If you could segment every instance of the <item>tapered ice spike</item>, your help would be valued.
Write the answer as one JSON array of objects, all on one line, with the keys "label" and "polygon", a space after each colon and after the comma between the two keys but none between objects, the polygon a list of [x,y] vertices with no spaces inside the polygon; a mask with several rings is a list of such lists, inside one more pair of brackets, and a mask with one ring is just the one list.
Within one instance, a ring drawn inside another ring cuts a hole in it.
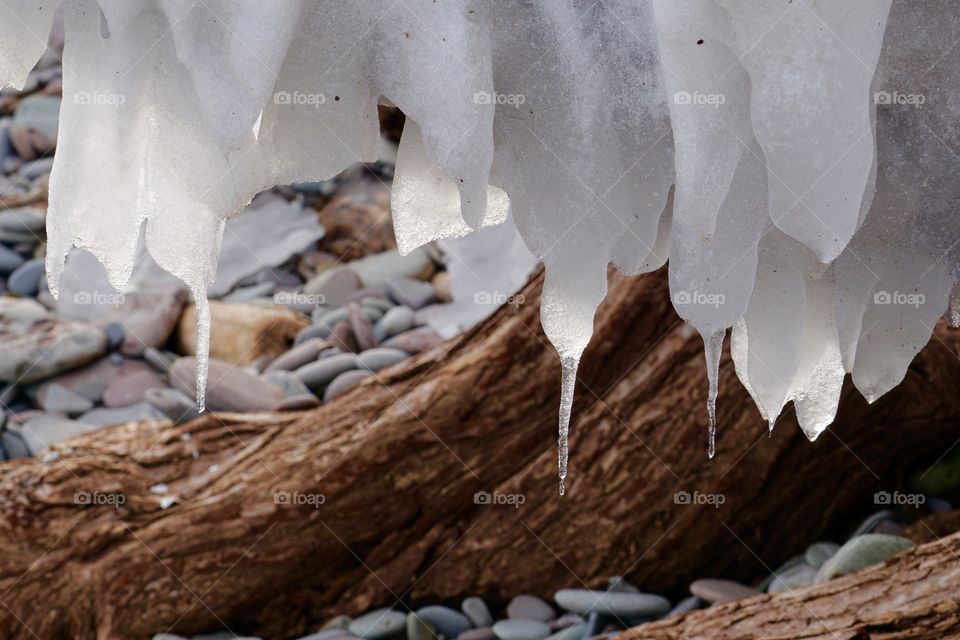
[{"label": "tapered ice spike", "polygon": [[562,378],[561,401],[559,415],[559,431],[558,454],[559,478],[559,495],[564,495],[565,490],[564,481],[567,476],[568,458],[568,438],[572,409],[576,377],[579,362],[578,358],[564,357],[562,361]]},{"label": "tapered ice spike", "polygon": [[709,424],[708,429],[708,456],[712,459],[715,454],[716,424],[716,400],[718,393],[718,376],[719,366],[725,334],[725,330],[720,330],[703,337],[705,350],[705,355],[709,385],[707,407]]}]

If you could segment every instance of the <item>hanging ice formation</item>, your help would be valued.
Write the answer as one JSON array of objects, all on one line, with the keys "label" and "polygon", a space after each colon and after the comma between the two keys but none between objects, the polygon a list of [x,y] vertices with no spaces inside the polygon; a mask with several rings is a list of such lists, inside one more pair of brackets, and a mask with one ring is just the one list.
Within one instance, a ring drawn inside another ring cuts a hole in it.
[{"label": "hanging ice formation", "polygon": [[[255,193],[274,184],[331,177],[354,161],[375,159],[378,101],[398,105],[407,116],[394,186],[395,232],[403,250],[500,222],[510,209],[525,242],[546,266],[541,320],[563,363],[559,469],[565,476],[567,431],[579,358],[591,336],[594,313],[605,294],[608,262],[631,274],[654,270],[670,258],[670,288],[677,311],[704,335],[711,383],[711,415],[720,349],[727,329],[738,375],[771,425],[790,400],[807,437],[816,438],[833,420],[845,372],[871,402],[897,384],[945,310],[958,274],[960,227],[954,212],[960,197],[960,47],[960,4],[950,0],[660,0],[314,1],[66,0],[62,127],[50,189],[48,274],[55,293],[65,256],[73,245],[89,249],[103,262],[117,287],[129,279],[141,226],[154,259],[190,286],[202,313],[198,352],[204,353],[208,328],[204,289],[212,281],[224,219],[240,211]],[[9,0],[0,9],[0,73],[5,84],[21,84],[44,47],[56,2]]]}]

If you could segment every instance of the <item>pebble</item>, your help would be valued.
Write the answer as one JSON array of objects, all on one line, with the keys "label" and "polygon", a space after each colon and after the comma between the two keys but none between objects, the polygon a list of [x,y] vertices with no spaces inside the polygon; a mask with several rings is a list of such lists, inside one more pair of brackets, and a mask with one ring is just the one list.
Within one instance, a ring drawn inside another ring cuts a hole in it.
[{"label": "pebble", "polygon": [[397,634],[403,631],[406,625],[406,616],[401,612],[389,609],[377,609],[355,619],[349,625],[348,630],[354,635],[371,640],[377,640]]},{"label": "pebble", "polygon": [[494,640],[496,636],[493,631],[492,626],[483,626],[462,632],[457,638],[457,640]]},{"label": "pebble", "polygon": [[25,441],[19,434],[6,430],[0,433],[0,442],[9,460],[31,457],[31,453]]},{"label": "pebble", "polygon": [[341,374],[358,368],[357,356],[352,353],[343,353],[319,360],[303,366],[295,370],[294,373],[300,381],[304,383],[310,390],[320,390]]},{"label": "pebble", "polygon": [[332,328],[330,334],[330,340],[334,346],[345,352],[355,352],[359,350],[356,339],[348,322],[338,322]]},{"label": "pebble", "polygon": [[510,619],[497,622],[493,626],[493,632],[499,640],[543,640],[549,636],[551,631],[548,625],[541,621],[528,619]]},{"label": "pebble", "polygon": [[124,340],[120,348],[121,352],[127,355],[143,355],[147,347],[156,348],[166,344],[178,322],[188,298],[187,291],[180,286],[170,285],[126,294],[121,305],[106,316],[104,322],[117,322],[124,327]]},{"label": "pebble", "polygon": [[321,352],[330,347],[331,343],[329,341],[319,338],[311,338],[298,344],[288,351],[280,355],[275,359],[266,367],[265,372],[269,372],[281,370],[286,371],[292,371],[307,364],[316,360]]},{"label": "pebble", "polygon": [[753,588],[734,581],[718,579],[703,579],[694,581],[689,587],[691,594],[696,596],[712,604],[754,596],[762,592]]},{"label": "pebble", "polygon": [[92,409],[94,405],[90,399],[78,394],[61,384],[53,383],[39,388],[37,395],[37,403],[43,410],[53,413],[62,413],[70,415],[81,414]]},{"label": "pebble", "polygon": [[0,243],[0,275],[7,275],[13,272],[24,264],[25,260],[20,254],[4,245]]},{"label": "pebble", "polygon": [[123,407],[135,404],[144,400],[146,391],[151,388],[164,386],[157,375],[151,370],[140,370],[128,376],[118,378],[109,385],[104,392],[102,401],[105,406],[110,408]]},{"label": "pebble", "polygon": [[147,402],[143,401],[129,406],[117,408],[97,408],[85,413],[78,417],[78,421],[102,427],[155,418],[167,418],[164,414]]},{"label": "pebble", "polygon": [[622,616],[650,616],[666,613],[670,608],[670,603],[667,599],[655,594],[635,593],[621,593],[579,589],[565,589],[555,592],[554,600],[561,608],[575,613],[584,614],[598,612],[605,615]]},{"label": "pebble", "polygon": [[380,346],[390,348],[400,349],[411,354],[416,354],[440,344],[443,340],[431,327],[420,327],[394,336],[383,342]]},{"label": "pebble", "polygon": [[195,401],[184,393],[176,389],[166,388],[153,388],[147,390],[144,396],[145,400],[177,424],[184,424],[192,420],[199,418],[201,414],[197,410]]},{"label": "pebble", "polygon": [[608,579],[608,590],[614,592],[638,593],[641,591],[637,587],[630,583],[622,576],[614,576]]},{"label": "pebble", "polygon": [[470,620],[463,614],[453,609],[444,606],[434,605],[423,607],[416,611],[416,614],[434,626],[438,632],[447,638],[455,638],[472,627]]},{"label": "pebble", "polygon": [[118,322],[111,322],[104,327],[104,329],[107,339],[108,350],[112,352],[120,348],[124,341],[125,337],[125,333],[123,328]]},{"label": "pebble", "polygon": [[262,376],[268,381],[282,390],[287,397],[302,395],[311,393],[310,389],[292,372],[288,371],[272,371]]},{"label": "pebble", "polygon": [[34,235],[44,233],[46,221],[43,212],[33,207],[20,207],[0,212],[0,228],[9,231]]},{"label": "pebble", "polygon": [[888,520],[893,518],[895,514],[890,510],[881,510],[870,515],[861,522],[851,535],[849,540],[864,534],[873,532],[880,523],[884,520]]},{"label": "pebble", "polygon": [[509,603],[506,609],[507,616],[511,619],[525,619],[543,622],[548,622],[556,617],[556,612],[550,605],[541,599],[535,596],[527,594],[522,594],[514,597]]},{"label": "pebble", "polygon": [[312,393],[301,394],[289,396],[280,401],[274,408],[278,411],[291,411],[304,410],[314,408],[321,404],[320,399]]},{"label": "pebble", "polygon": [[326,629],[300,638],[297,640],[347,640],[357,638],[344,629],[337,629]]},{"label": "pebble", "polygon": [[549,622],[552,629],[557,630],[583,622],[583,617],[575,613],[567,612]]},{"label": "pebble", "polygon": [[304,293],[311,296],[316,296],[318,304],[342,306],[346,304],[353,293],[362,287],[361,279],[352,268],[345,266],[337,266],[322,273],[309,281],[304,287]]},{"label": "pebble", "polygon": [[357,345],[362,352],[377,346],[377,341],[373,329],[373,325],[371,321],[367,316],[361,304],[357,302],[349,302],[347,307],[351,329],[356,339]]},{"label": "pebble", "polygon": [[315,338],[324,339],[328,338],[331,334],[331,328],[324,325],[318,325],[314,324],[303,329],[298,333],[294,341],[294,345],[299,345]]},{"label": "pebble", "polygon": [[832,542],[818,542],[808,547],[804,555],[805,563],[814,568],[819,568],[827,560],[834,555],[839,550],[840,546]]},{"label": "pebble", "polygon": [[413,277],[430,277],[434,269],[432,261],[422,248],[418,248],[403,257],[396,249],[377,254],[369,255],[350,263],[350,267],[354,270],[359,277],[364,287],[369,288],[379,287],[400,276]]},{"label": "pebble", "polygon": [[23,99],[17,107],[13,121],[13,126],[35,130],[52,140],[57,139],[61,98],[56,96],[47,96],[39,94],[33,94]]},{"label": "pebble", "polygon": [[833,578],[851,573],[871,565],[882,563],[894,555],[914,546],[913,542],[902,537],[883,534],[864,534],[848,541],[828,560],[819,568],[815,580],[817,584],[828,581]]},{"label": "pebble", "polygon": [[177,358],[176,355],[156,349],[156,348],[149,347],[144,350],[143,355],[144,360],[150,364],[156,371],[163,373],[168,373],[170,368]]},{"label": "pebble", "polygon": [[7,287],[10,292],[25,297],[35,297],[39,291],[40,280],[43,276],[45,272],[44,261],[38,257],[25,262],[10,274],[7,281]]},{"label": "pebble", "polygon": [[10,298],[0,298],[0,381],[12,382],[18,380],[25,383],[41,380],[92,361],[104,353],[106,349],[106,336],[99,328],[85,323],[60,321],[36,301]]},{"label": "pebble", "polygon": [[[270,411],[285,395],[282,390],[260,377],[216,358],[210,358],[209,363],[209,371],[206,392],[206,405],[210,410],[236,412],[255,412]],[[196,357],[179,357],[170,368],[170,381],[173,386],[194,399],[196,391]]]},{"label": "pebble", "polygon": [[588,628],[586,623],[581,622],[570,626],[565,627],[547,637],[547,640],[581,640],[583,639]]},{"label": "pebble", "polygon": [[391,280],[387,284],[387,292],[391,299],[400,305],[404,305],[414,310],[422,308],[435,299],[435,292],[431,284],[411,278],[396,278]]},{"label": "pebble", "polygon": [[415,324],[415,314],[413,310],[405,306],[396,306],[386,311],[379,321],[375,324],[375,331],[381,340],[410,330]]},{"label": "pebble", "polygon": [[466,597],[461,604],[461,610],[475,627],[489,627],[493,625],[494,620],[488,606],[482,598],[476,597]]},{"label": "pebble", "polygon": [[689,596],[678,603],[669,612],[666,617],[670,617],[691,611],[701,609],[706,607],[708,603],[702,599],[696,596]]},{"label": "pebble", "polygon": [[332,618],[323,625],[322,630],[348,630],[349,626],[352,621],[352,617],[342,614]]},{"label": "pebble", "polygon": [[327,387],[324,392],[323,401],[326,403],[347,392],[368,377],[372,375],[371,372],[364,370],[351,370],[343,373],[337,376]]},{"label": "pebble", "polygon": [[810,565],[804,563],[793,567],[783,572],[778,573],[774,578],[767,589],[768,593],[788,592],[794,589],[805,587],[813,584],[817,574],[817,569]]},{"label": "pebble", "polygon": [[437,302],[442,303],[449,303],[453,300],[450,273],[446,271],[442,271],[435,274],[432,280],[432,284]]},{"label": "pebble", "polygon": [[414,613],[408,613],[406,619],[406,636],[407,640],[438,640],[438,634],[434,626],[416,614]]},{"label": "pebble", "polygon": [[75,421],[48,415],[39,415],[30,418],[20,429],[20,434],[30,454],[35,456],[47,446],[61,442],[98,429],[98,425]]},{"label": "pebble", "polygon": [[374,348],[363,352],[357,356],[358,367],[375,372],[403,361],[410,357],[408,353],[399,349],[379,348]]}]

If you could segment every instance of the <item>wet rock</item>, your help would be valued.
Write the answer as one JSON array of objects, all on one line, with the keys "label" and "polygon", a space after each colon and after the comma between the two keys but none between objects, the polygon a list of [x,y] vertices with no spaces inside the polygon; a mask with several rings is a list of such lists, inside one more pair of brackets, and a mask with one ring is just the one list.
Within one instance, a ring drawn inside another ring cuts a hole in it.
[{"label": "wet rock", "polygon": [[60,321],[41,305],[33,301],[4,298],[0,300],[0,381],[11,382],[17,380],[26,383],[44,379],[61,372],[81,366],[97,358],[106,351],[106,336],[99,328],[85,323]]},{"label": "wet rock", "polygon": [[354,387],[362,381],[372,375],[369,371],[363,370],[355,370],[353,371],[348,371],[337,376],[327,387],[324,392],[324,402],[326,403],[345,393]]},{"label": "wet rock", "polygon": [[[206,406],[213,411],[245,412],[260,412],[269,411],[285,396],[282,390],[256,375],[218,359],[210,358],[206,392]],[[183,357],[174,362],[170,369],[170,381],[173,386],[194,399],[196,390],[196,359],[192,357]]]}]

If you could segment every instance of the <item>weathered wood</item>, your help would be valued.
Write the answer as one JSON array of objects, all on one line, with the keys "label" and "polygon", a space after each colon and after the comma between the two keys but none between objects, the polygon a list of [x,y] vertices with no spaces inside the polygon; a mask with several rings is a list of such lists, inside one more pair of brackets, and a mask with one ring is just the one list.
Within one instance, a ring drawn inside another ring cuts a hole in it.
[{"label": "weathered wood", "polygon": [[863,640],[872,639],[895,640],[937,640],[960,637],[960,533],[904,551],[887,562],[823,584],[777,594],[770,594],[720,604],[710,608],[634,628],[618,636],[618,640],[673,640],[709,638],[723,640],[763,638],[767,640]]},{"label": "weathered wood", "polygon": [[[582,368],[576,399],[567,497],[557,496],[555,436],[559,386],[559,362],[539,329],[539,275],[523,290],[524,303],[500,309],[495,317],[459,338],[381,373],[331,404],[303,414],[207,416],[188,425],[123,426],[98,432],[57,447],[54,456],[5,464],[0,498],[0,638],[141,638],[170,628],[183,634],[224,627],[276,639],[315,629],[332,612],[356,613],[369,607],[429,600],[454,602],[475,593],[497,602],[522,591],[548,596],[560,586],[599,585],[607,575],[624,574],[645,589],[680,596],[689,580],[710,575],[753,580],[822,534],[831,522],[872,508],[873,491],[889,486],[919,458],[944,449],[960,435],[958,334],[941,327],[898,388],[871,406],[847,389],[836,425],[811,445],[788,414],[768,440],[765,424],[735,378],[728,356],[722,362],[717,458],[706,460],[705,377],[700,338],[672,312],[664,272],[634,278],[614,275]],[[723,506],[677,504],[677,491],[724,496]],[[123,497],[123,505],[77,503],[76,494]],[[523,505],[476,503],[477,491]]]}]

